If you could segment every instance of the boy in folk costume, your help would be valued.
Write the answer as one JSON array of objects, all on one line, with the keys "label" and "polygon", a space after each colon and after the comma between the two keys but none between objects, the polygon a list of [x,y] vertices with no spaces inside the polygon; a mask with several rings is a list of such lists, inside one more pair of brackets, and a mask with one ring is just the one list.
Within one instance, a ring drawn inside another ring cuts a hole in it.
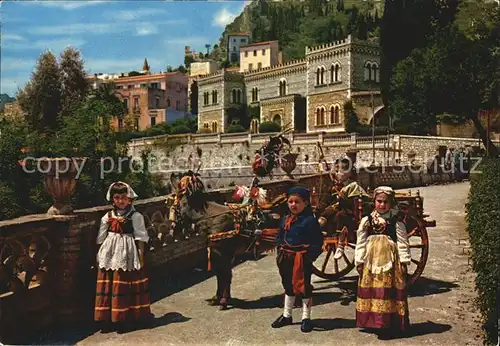
[{"label": "boy in folk costume", "polygon": [[331,176],[334,183],[330,202],[330,206],[326,208],[318,220],[320,225],[324,226],[330,216],[335,215],[336,221],[336,231],[340,232],[338,246],[334,255],[334,259],[338,259],[342,258],[349,230],[355,230],[354,217],[354,199],[361,197],[363,200],[363,207],[367,206],[370,201],[370,197],[366,192],[355,180],[355,174],[354,167],[351,167],[351,160],[346,157],[335,160],[335,174]]},{"label": "boy in folk costume", "polygon": [[301,187],[292,187],[288,193],[288,206],[291,213],[282,219],[280,232],[276,238],[278,248],[277,263],[285,292],[284,312],[277,320],[272,323],[272,328],[278,328],[292,324],[292,310],[297,296],[302,298],[303,312],[302,316],[301,331],[309,332],[314,328],[310,319],[312,301],[311,297],[312,293],[311,279],[313,263],[321,253],[323,238],[317,220],[313,214],[310,204],[310,193],[308,189]]},{"label": "boy in folk costume", "polygon": [[106,198],[113,203],[113,209],[102,217],[97,239],[99,247],[97,258],[98,270],[94,319],[97,321],[108,322],[104,329],[110,329],[112,323],[120,322],[123,327],[129,327],[128,323],[139,319],[152,317],[150,309],[150,299],[148,289],[148,281],[144,269],[144,249],[149,240],[143,216],[137,212],[132,204],[133,199],[138,197],[128,184],[121,182],[115,182],[109,186]]},{"label": "boy in folk costume", "polygon": [[406,285],[407,267],[411,261],[410,247],[405,224],[400,221],[401,215],[396,209],[395,193],[392,188],[385,186],[374,189],[374,196],[375,210],[369,215],[363,218],[357,231],[357,242],[355,250],[355,264],[360,275],[358,287],[356,306],[356,323],[358,328],[379,328],[389,332],[407,331],[409,324],[409,318]]}]

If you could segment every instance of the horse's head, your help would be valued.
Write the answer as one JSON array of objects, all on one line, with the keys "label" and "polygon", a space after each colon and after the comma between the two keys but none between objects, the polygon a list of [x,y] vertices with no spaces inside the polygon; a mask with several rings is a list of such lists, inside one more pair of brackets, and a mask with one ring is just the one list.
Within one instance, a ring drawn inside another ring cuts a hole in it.
[{"label": "horse's head", "polygon": [[173,208],[177,216],[187,217],[191,219],[197,219],[196,215],[206,212],[207,206],[207,196],[204,185],[199,174],[190,170],[187,172],[178,174],[172,173],[170,179],[174,194]]}]

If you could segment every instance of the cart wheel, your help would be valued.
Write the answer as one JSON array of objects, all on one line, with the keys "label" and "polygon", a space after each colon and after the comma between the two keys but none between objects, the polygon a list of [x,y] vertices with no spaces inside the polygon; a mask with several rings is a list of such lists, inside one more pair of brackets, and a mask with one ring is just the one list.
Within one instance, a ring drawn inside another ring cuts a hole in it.
[{"label": "cart wheel", "polygon": [[423,220],[418,217],[407,215],[405,222],[407,230],[410,245],[411,257],[411,263],[408,267],[408,285],[412,285],[420,277],[424,270],[428,258],[429,246],[429,240],[427,231]]},{"label": "cart wheel", "polygon": [[324,240],[325,247],[324,245],[325,250],[323,252],[313,264],[313,274],[321,278],[329,280],[337,280],[349,273],[355,266],[354,261],[354,254],[355,244],[349,243],[345,246],[343,256],[337,260],[333,258],[338,245],[338,237],[329,237]]}]

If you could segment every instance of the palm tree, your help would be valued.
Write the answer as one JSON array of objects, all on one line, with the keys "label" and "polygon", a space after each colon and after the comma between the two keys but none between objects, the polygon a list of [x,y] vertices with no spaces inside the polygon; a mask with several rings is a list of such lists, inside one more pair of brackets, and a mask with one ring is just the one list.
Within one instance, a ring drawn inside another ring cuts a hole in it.
[{"label": "palm tree", "polygon": [[207,49],[207,57],[208,57],[210,50],[211,45],[209,44],[205,44],[205,48]]}]

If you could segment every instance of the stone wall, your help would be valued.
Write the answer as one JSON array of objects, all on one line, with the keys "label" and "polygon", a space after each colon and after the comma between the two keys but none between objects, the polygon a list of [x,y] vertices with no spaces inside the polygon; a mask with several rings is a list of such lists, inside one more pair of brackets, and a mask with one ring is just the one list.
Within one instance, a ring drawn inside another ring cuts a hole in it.
[{"label": "stone wall", "polygon": [[[375,43],[353,39],[351,46],[351,83],[350,87],[353,92],[360,91],[376,91],[380,90],[380,47]],[[376,80],[368,81],[365,74],[365,67],[368,62],[377,64],[377,73]]]},{"label": "stone wall", "polygon": [[[235,184],[245,184],[252,179],[251,165],[255,154],[269,134],[259,134],[239,133],[234,134],[175,136],[161,136],[154,138],[132,140],[129,146],[129,154],[138,159],[142,150],[149,148],[156,159],[152,161],[151,165],[153,172],[163,174],[166,179],[172,172],[183,171],[189,169],[196,169],[202,161],[200,172],[211,189],[223,187]],[[358,151],[358,167],[369,166],[374,158],[376,165],[409,164],[410,160],[408,154],[413,150],[416,154],[414,164],[424,165],[428,159],[434,155],[439,146],[459,147],[468,145],[475,146],[479,144],[476,139],[397,135],[389,136],[375,136],[373,153],[372,137],[361,137],[354,134],[350,135],[340,135],[321,133],[292,133],[286,137],[292,142],[292,152],[298,153],[297,167],[293,173],[294,177],[317,173],[319,156],[317,146],[318,142],[322,145],[326,159],[331,163],[335,158],[345,155],[346,151],[354,149]],[[282,179],[287,176],[278,169],[275,173],[275,179]],[[185,144],[168,145],[169,141]],[[202,156],[198,157],[199,148]]]},{"label": "stone wall", "polygon": [[414,151],[416,154],[415,158],[417,162],[424,163],[429,158],[437,154],[438,146],[443,146],[457,149],[463,147],[469,146],[474,147],[484,148],[483,143],[479,143],[478,139],[468,138],[439,137],[427,136],[421,136],[399,135],[399,142],[397,145],[398,149],[400,149],[403,156],[403,161],[407,159],[407,155],[410,151]]},{"label": "stone wall", "polygon": [[[313,95],[309,95],[307,99],[307,108],[308,112],[307,121],[307,132],[330,131],[343,133],[345,132],[344,123],[344,108],[343,106],[347,99],[347,90],[334,92],[328,91],[321,93],[317,93]],[[340,124],[330,124],[330,118],[331,106],[340,106]],[[324,108],[324,125],[317,125],[317,110]]]},{"label": "stone wall", "polygon": [[[350,44],[350,36],[347,39],[332,45],[328,45],[307,49],[306,56],[308,69],[307,74],[308,95],[349,89],[350,85],[350,79],[351,71],[349,46]],[[332,80],[331,69],[334,64],[339,64],[340,68],[339,75],[339,81]],[[324,68],[323,83],[321,83],[321,77],[317,84],[317,70]]]},{"label": "stone wall", "polygon": [[274,121],[278,115],[280,120],[279,124],[283,127],[288,124],[294,125],[295,109],[295,95],[288,95],[290,96],[279,97],[274,99],[263,101],[261,103],[261,122],[270,121]]},{"label": "stone wall", "polygon": [[271,70],[269,69],[253,72],[249,72],[245,74],[245,82],[247,90],[247,98],[248,104],[252,103],[252,88],[257,87],[258,89],[258,101],[270,98],[274,98],[279,96],[279,87],[281,79],[286,81],[286,94],[297,94],[305,96],[307,92],[307,86],[305,82],[306,65],[305,61],[299,61],[297,62],[288,63],[282,66],[275,67]]}]

